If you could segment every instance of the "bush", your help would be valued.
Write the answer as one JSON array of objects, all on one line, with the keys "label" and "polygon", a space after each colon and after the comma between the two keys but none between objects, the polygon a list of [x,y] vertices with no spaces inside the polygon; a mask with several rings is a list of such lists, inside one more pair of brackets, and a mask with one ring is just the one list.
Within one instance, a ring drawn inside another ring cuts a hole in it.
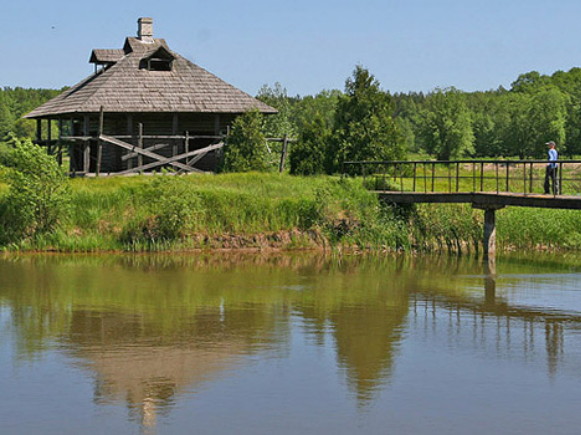
[{"label": "bush", "polygon": [[263,119],[261,113],[255,110],[246,113],[238,117],[233,123],[231,132],[227,138],[223,156],[220,166],[221,172],[236,172],[265,171],[269,168],[265,137],[262,132],[262,123]]},{"label": "bush", "polygon": [[8,194],[4,197],[0,209],[0,243],[18,242],[24,239],[53,231],[65,216],[70,199],[70,192],[68,178],[66,174],[53,157],[49,156],[44,149],[33,144],[28,140],[22,142],[18,140],[13,140],[11,149],[3,155],[2,177],[9,186]]},{"label": "bush", "polygon": [[184,177],[176,176],[163,176],[156,179],[135,199],[137,203],[147,204],[145,214],[128,222],[122,232],[122,242],[131,244],[144,243],[149,245],[161,242],[170,242],[182,238],[188,230],[192,230],[199,218],[203,213],[202,204],[198,195],[191,190],[191,186]]}]

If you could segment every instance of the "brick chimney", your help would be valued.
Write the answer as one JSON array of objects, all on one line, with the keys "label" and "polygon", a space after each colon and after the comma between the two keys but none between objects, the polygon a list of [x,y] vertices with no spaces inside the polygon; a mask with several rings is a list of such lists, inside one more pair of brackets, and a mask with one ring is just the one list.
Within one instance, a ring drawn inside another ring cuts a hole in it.
[{"label": "brick chimney", "polygon": [[143,42],[150,43],[154,42],[153,35],[153,19],[151,18],[143,17],[138,19],[138,39]]}]

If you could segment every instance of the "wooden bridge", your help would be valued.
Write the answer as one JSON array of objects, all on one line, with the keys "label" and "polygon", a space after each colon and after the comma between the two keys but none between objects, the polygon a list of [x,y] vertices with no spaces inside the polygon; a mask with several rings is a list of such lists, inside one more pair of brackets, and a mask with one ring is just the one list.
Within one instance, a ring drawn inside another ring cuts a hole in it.
[{"label": "wooden bridge", "polygon": [[557,174],[551,181],[551,194],[545,194],[545,173],[547,165],[547,160],[455,160],[451,161],[346,161],[343,166],[343,175],[355,175],[364,177],[364,185],[377,193],[383,201],[396,204],[437,203],[469,203],[475,208],[484,210],[485,215],[484,232],[484,251],[486,257],[494,257],[496,242],[495,211],[508,206],[535,207],[559,209],[581,209],[581,160],[564,160],[557,162]]}]

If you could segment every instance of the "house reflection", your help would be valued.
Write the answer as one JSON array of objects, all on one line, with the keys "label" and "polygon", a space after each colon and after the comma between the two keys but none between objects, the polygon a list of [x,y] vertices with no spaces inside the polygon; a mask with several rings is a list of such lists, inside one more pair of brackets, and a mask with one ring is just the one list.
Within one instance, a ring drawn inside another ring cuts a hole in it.
[{"label": "house reflection", "polygon": [[[125,403],[131,416],[145,427],[154,427],[158,417],[167,414],[182,394],[196,392],[246,366],[249,356],[272,352],[284,357],[289,347],[291,331],[296,327],[318,346],[334,349],[337,367],[360,405],[368,404],[393,376],[401,345],[407,335],[453,346],[486,358],[522,358],[539,361],[545,359],[549,375],[556,374],[565,355],[564,328],[581,326],[581,316],[510,304],[498,294],[496,278],[482,274],[481,265],[448,257],[424,259],[409,257],[323,259],[319,256],[295,258],[280,256],[247,260],[220,260],[204,257],[170,259],[141,256],[132,261],[124,256],[117,260],[85,257],[78,262],[61,258],[11,262],[0,261],[0,303],[9,306],[23,356],[42,351],[47,342],[55,342],[79,366],[89,370],[95,378],[94,399],[97,404]],[[471,276],[468,283],[454,276]]]}]

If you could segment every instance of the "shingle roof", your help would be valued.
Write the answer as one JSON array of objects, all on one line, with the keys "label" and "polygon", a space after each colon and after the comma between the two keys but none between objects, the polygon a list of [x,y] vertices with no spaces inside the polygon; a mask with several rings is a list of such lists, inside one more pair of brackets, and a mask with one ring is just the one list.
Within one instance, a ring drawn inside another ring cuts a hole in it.
[{"label": "shingle roof", "polygon": [[89,62],[92,63],[114,63],[121,59],[125,55],[125,51],[122,49],[93,49]]},{"label": "shingle roof", "polygon": [[[116,62],[110,66],[90,76],[66,91],[27,114],[24,118],[40,118],[66,114],[99,112],[101,107],[107,112],[120,112],[124,113],[143,112],[238,113],[242,113],[251,109],[257,109],[264,113],[276,113],[276,110],[224,81],[169,49],[163,39],[155,39],[153,43],[143,42],[136,38],[131,37],[126,39],[124,50],[94,50],[95,59],[112,59],[117,56]],[[143,67],[143,60],[156,53],[162,46],[174,57],[170,71],[153,71]]]}]

